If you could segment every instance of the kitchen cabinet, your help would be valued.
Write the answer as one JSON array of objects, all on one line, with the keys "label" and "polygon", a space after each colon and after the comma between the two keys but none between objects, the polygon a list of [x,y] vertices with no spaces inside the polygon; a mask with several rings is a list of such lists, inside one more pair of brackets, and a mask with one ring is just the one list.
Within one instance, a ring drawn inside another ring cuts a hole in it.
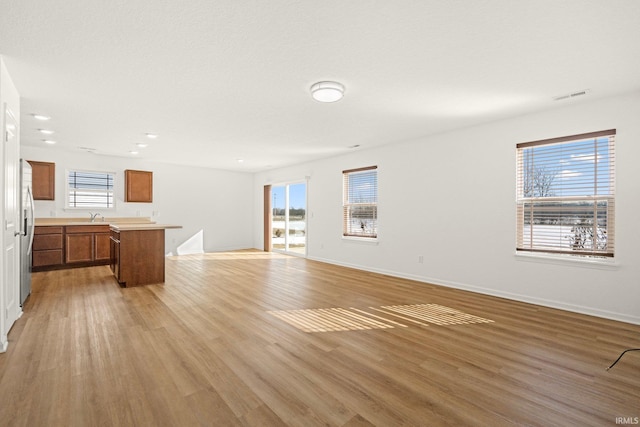
[{"label": "kitchen cabinet", "polygon": [[110,237],[110,256],[111,258],[110,263],[110,267],[118,283],[120,283],[120,233],[117,231],[111,230]]},{"label": "kitchen cabinet", "polygon": [[91,225],[65,226],[65,264],[71,264],[80,263],[94,265],[100,265],[109,264],[110,258],[109,225]]},{"label": "kitchen cabinet", "polygon": [[109,224],[96,224],[94,225],[52,226],[36,226],[34,230],[34,236],[32,262],[33,271],[39,271],[63,268],[79,267],[110,264],[110,255]]},{"label": "kitchen cabinet", "polygon": [[153,173],[149,171],[131,170],[125,170],[125,202],[135,202],[152,203],[153,199]]},{"label": "kitchen cabinet", "polygon": [[34,237],[32,249],[32,266],[35,271],[58,266],[63,265],[64,261],[63,254],[63,227],[57,226],[37,226],[34,230]]},{"label": "kitchen cabinet", "polygon": [[34,200],[55,200],[55,163],[34,161],[27,160],[32,168],[32,191]]}]

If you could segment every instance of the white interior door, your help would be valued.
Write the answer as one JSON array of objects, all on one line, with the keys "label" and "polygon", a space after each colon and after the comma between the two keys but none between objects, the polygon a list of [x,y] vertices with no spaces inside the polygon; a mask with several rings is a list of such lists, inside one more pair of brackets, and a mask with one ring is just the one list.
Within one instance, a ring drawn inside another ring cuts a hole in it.
[{"label": "white interior door", "polygon": [[18,135],[18,123],[12,112],[6,105],[3,105],[4,125],[2,141],[3,145],[4,194],[3,255],[3,270],[2,278],[3,300],[1,317],[3,317],[2,334],[0,345],[6,345],[6,335],[13,324],[21,314],[19,302],[20,280],[19,266],[20,261],[19,248],[19,216],[18,199],[20,195],[19,182],[19,158]]}]

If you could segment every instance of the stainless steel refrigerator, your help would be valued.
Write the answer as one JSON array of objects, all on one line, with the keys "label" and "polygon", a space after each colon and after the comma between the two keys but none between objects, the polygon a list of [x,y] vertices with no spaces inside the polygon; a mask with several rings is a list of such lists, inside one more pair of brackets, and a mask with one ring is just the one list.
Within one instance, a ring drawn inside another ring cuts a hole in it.
[{"label": "stainless steel refrigerator", "polygon": [[20,159],[21,194],[20,213],[21,213],[20,230],[21,237],[20,244],[21,255],[20,260],[21,265],[20,272],[20,300],[22,306],[24,303],[31,292],[31,256],[33,243],[34,227],[34,201],[32,191],[32,169],[30,164],[26,160]]}]

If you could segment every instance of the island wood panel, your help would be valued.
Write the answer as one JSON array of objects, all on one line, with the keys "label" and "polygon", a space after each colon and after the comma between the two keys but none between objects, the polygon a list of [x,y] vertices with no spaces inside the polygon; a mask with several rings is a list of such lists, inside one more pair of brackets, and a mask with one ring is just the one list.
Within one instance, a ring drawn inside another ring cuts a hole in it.
[{"label": "island wood panel", "polygon": [[[616,425],[616,417],[637,416],[640,391],[640,353],[628,353],[611,371],[604,370],[625,348],[638,345],[640,326],[321,263],[307,259],[253,250],[166,258],[166,284],[125,289],[117,285],[107,266],[34,273],[33,291],[24,308],[24,313],[9,333],[10,348],[0,356],[0,417],[3,425],[192,425],[237,426],[267,425],[394,426],[593,426]],[[317,333],[305,333],[267,312],[277,310],[333,308],[358,309],[408,326],[388,329]],[[410,304],[437,304],[487,319],[492,323],[444,326],[415,324],[368,308]]]},{"label": "island wood panel", "polygon": [[147,230],[120,230],[117,245],[118,273],[117,277],[119,282],[128,287],[149,284],[156,284],[165,282],[165,261],[164,248],[165,242],[164,238],[165,234],[165,229],[151,229]]}]

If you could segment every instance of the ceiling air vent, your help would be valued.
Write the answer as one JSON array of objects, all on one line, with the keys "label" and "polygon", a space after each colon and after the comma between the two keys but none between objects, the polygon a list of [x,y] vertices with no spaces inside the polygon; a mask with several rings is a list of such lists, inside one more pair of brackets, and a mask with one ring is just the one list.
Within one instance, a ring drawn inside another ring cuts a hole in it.
[{"label": "ceiling air vent", "polygon": [[577,97],[585,95],[590,91],[586,89],[584,90],[583,90],[567,94],[554,97],[554,101],[558,101]]}]

